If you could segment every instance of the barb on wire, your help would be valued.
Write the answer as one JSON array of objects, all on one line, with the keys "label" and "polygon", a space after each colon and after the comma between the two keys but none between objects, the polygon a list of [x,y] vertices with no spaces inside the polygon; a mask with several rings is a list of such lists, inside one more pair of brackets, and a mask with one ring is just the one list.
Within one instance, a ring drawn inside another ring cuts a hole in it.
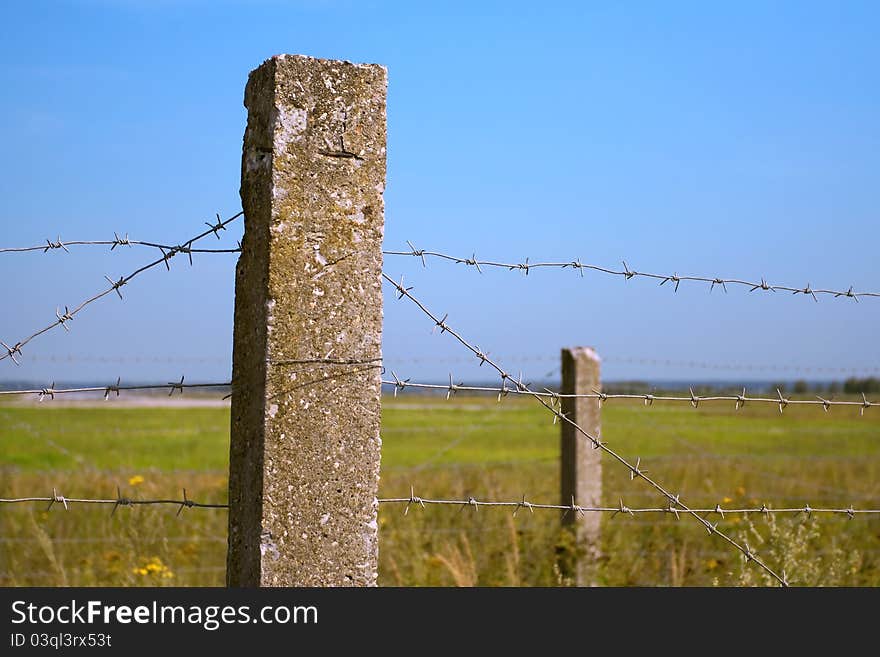
[{"label": "barb on wire", "polygon": [[880,297],[880,292],[855,292],[852,286],[846,290],[822,289],[814,289],[808,284],[805,288],[771,284],[762,277],[759,283],[738,278],[731,278],[648,273],[631,269],[626,261],[622,261],[623,270],[598,265],[582,263],[579,259],[555,262],[530,262],[528,258],[521,262],[505,262],[476,259],[475,255],[469,258],[456,256],[438,252],[414,248],[409,241],[410,251],[384,251],[383,255],[419,257],[424,267],[428,257],[444,260],[475,267],[480,273],[486,268],[497,268],[512,271],[523,271],[527,276],[531,270],[539,268],[573,268],[583,276],[584,270],[588,270],[621,277],[626,281],[638,277],[660,281],[661,286],[669,282],[674,284],[673,291],[677,292],[682,282],[708,283],[710,293],[716,286],[720,286],[727,292],[727,285],[736,285],[749,288],[749,291],[760,290],[766,292],[784,291],[811,297],[818,302],[818,295],[830,295],[836,298],[851,298],[858,303],[860,297]]},{"label": "barb on wire", "polygon": [[4,356],[0,357],[0,360],[7,357],[11,358],[16,365],[20,365],[20,361],[16,357],[16,353],[20,357],[22,354],[21,350],[22,342],[17,343],[12,347],[11,347],[1,340],[0,343],[6,351],[8,353]]},{"label": "barb on wire", "polygon": [[[74,317],[85,308],[110,293],[115,292],[122,299],[120,288],[140,274],[160,264],[168,265],[168,259],[183,251],[185,247],[174,246],[163,252],[162,257],[143,266],[128,275],[115,280],[105,276],[110,285],[110,287],[86,300],[71,310],[66,309],[63,316],[56,312],[56,320],[40,330],[21,340],[11,347],[0,341],[6,351],[5,355],[0,353],[0,361],[10,357],[16,364],[21,364],[15,355],[21,355],[21,348],[40,335],[62,324],[67,329],[67,322],[72,321]],[[220,221],[218,216],[218,225],[208,225],[212,227],[189,240],[184,244],[191,244],[211,234],[215,234],[223,227],[242,216],[244,212],[240,212],[225,220]]]},{"label": "barb on wire", "polygon": [[219,233],[220,230],[226,231],[225,223],[217,212],[216,217],[217,221],[215,225],[209,222],[204,222],[219,241],[221,239]]},{"label": "barb on wire", "polygon": [[[696,395],[691,388],[689,396],[646,394],[619,394],[594,391],[590,393],[572,394],[557,393],[546,388],[542,391],[535,391],[525,386],[508,388],[505,380],[500,386],[468,385],[461,383],[451,385],[412,382],[410,378],[401,380],[396,373],[392,371],[392,380],[383,380],[381,384],[394,387],[395,394],[407,388],[442,391],[465,392],[481,392],[497,394],[499,400],[509,394],[525,395],[546,398],[555,407],[560,399],[570,398],[594,399],[601,404],[613,400],[641,400],[647,406],[653,406],[654,402],[681,403],[689,403],[696,409],[703,402],[733,402],[737,411],[747,403],[768,404],[780,406],[780,412],[788,406],[822,406],[826,412],[836,406],[857,407],[863,415],[865,410],[880,403],[869,401],[863,393],[862,400],[832,400],[819,397],[815,399],[794,399],[786,398],[777,390],[779,397],[747,397],[745,387],[741,395]],[[477,357],[481,360],[481,364],[489,360],[487,355],[480,353]]]},{"label": "barb on wire", "polygon": [[65,312],[62,314],[60,313],[60,309],[56,308],[56,316],[60,325],[67,331],[69,332],[70,328],[67,326],[67,322],[72,320],[73,318],[67,306],[65,306]]},{"label": "barb on wire", "polygon": [[[568,423],[597,449],[601,449],[604,453],[632,472],[637,468],[596,436],[592,435],[570,418],[555,408],[540,395],[533,391],[520,379],[514,382],[512,376],[493,360],[485,357],[485,362],[498,373],[502,381],[511,381],[520,390],[531,396],[561,421]],[[709,534],[718,536],[741,553],[746,554],[746,549],[735,540],[680,501],[680,496],[673,494],[642,470],[638,478],[646,483],[679,509],[681,513],[691,516],[705,528]],[[383,278],[396,288],[401,295],[409,300],[437,325],[443,324],[444,331],[480,359],[486,356],[446,322],[446,316],[441,320],[409,291],[399,285],[383,271]],[[784,578],[778,574],[761,559],[754,558],[750,559],[783,586],[787,584]]]},{"label": "barb on wire", "polygon": [[54,400],[56,395],[83,393],[99,393],[103,395],[105,401],[109,399],[110,395],[115,392],[118,398],[120,391],[170,390],[169,396],[176,391],[182,394],[184,389],[202,388],[231,387],[231,382],[184,383],[184,377],[178,382],[172,382],[161,384],[121,385],[121,376],[115,384],[104,386],[61,388],[56,388],[54,382],[48,387],[37,389],[20,389],[0,390],[0,395],[38,395],[40,403],[46,398]]},{"label": "barb on wire", "polygon": [[169,397],[173,396],[174,392],[178,391],[182,396],[184,387],[184,376],[181,376],[180,383],[174,382],[169,382],[168,385],[170,387],[169,392]]}]

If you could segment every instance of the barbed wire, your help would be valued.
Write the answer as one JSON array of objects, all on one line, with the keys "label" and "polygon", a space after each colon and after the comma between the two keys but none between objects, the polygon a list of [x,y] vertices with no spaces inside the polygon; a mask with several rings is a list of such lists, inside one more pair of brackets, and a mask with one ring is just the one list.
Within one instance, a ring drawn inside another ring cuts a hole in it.
[{"label": "barbed wire", "polygon": [[[117,281],[105,276],[111,286],[107,289],[82,302],[71,311],[66,305],[63,313],[56,308],[56,320],[38,331],[10,346],[0,340],[0,343],[7,353],[0,355],[0,361],[10,357],[16,365],[21,365],[16,355],[21,355],[21,349],[33,339],[61,325],[69,331],[68,322],[71,322],[78,313],[91,304],[105,296],[114,292],[122,299],[120,288],[141,273],[163,263],[170,272],[170,259],[179,253],[184,252],[183,248],[190,248],[193,243],[213,233],[219,240],[219,230],[225,230],[226,225],[242,216],[244,212],[240,212],[225,220],[220,220],[219,215],[217,224],[206,224],[210,227],[205,231],[183,243],[185,246],[176,246],[166,250],[162,250],[162,257],[136,270],[127,276],[120,277]],[[192,254],[190,250],[189,256],[192,265]]]},{"label": "barbed wire", "polygon": [[[127,233],[121,238],[118,233],[114,232],[114,240],[72,240],[62,241],[59,235],[55,241],[46,239],[44,244],[24,247],[0,247],[0,253],[12,253],[35,252],[46,253],[57,250],[62,250],[69,253],[69,246],[110,246],[110,251],[114,251],[117,246],[139,246],[157,249],[163,252],[174,251],[181,253],[236,253],[241,252],[240,244],[234,249],[213,249],[191,248],[192,240],[182,244],[174,245],[141,240],[130,239]],[[216,214],[218,222],[222,222],[220,215]],[[214,225],[206,222],[208,226]]]},{"label": "barbed wire", "polygon": [[864,415],[865,409],[879,404],[867,400],[866,396],[862,392],[862,401],[837,401],[817,396],[817,400],[786,398],[778,388],[776,397],[748,397],[744,387],[741,395],[698,395],[694,393],[693,388],[689,388],[690,396],[684,396],[647,394],[626,394],[606,393],[596,390],[590,393],[570,394],[558,393],[545,388],[542,392],[516,387],[508,387],[505,379],[499,387],[457,384],[450,373],[448,385],[412,382],[409,378],[401,379],[392,371],[393,380],[383,380],[381,384],[393,387],[395,398],[398,392],[409,388],[445,391],[447,401],[459,391],[497,393],[499,403],[508,394],[537,396],[556,402],[561,399],[579,398],[597,400],[599,406],[610,400],[642,400],[646,406],[652,406],[656,402],[690,403],[693,408],[698,408],[700,403],[709,402],[734,402],[737,411],[747,403],[768,404],[777,405],[781,414],[788,405],[822,406],[826,412],[835,406],[854,406],[860,408],[860,415]]},{"label": "barbed wire", "polygon": [[599,449],[628,469],[632,480],[640,478],[662,495],[668,502],[671,507],[689,515],[699,522],[710,535],[717,535],[744,555],[747,561],[755,563],[783,586],[788,586],[785,571],[781,576],[754,554],[747,544],[742,545],[722,531],[718,529],[717,523],[713,524],[685,505],[680,498],[680,494],[674,495],[646,473],[646,469],[641,466],[641,458],[637,458],[636,463],[631,463],[612,449],[597,436],[592,435],[564,413],[539,395],[535,394],[522,380],[522,376],[516,380],[477,346],[470,343],[447,323],[448,313],[440,319],[410,292],[414,288],[405,286],[402,277],[399,283],[383,272],[382,277],[397,289],[399,300],[406,297],[434,322],[435,328],[439,328],[441,333],[447,333],[475,355],[481,364],[487,364],[500,375],[503,387],[510,384],[530,395],[554,415],[554,423],[561,420],[568,423],[579,433],[584,436],[595,449]]},{"label": "barbed wire", "polygon": [[593,264],[582,263],[579,259],[562,262],[532,262],[527,258],[521,262],[502,262],[483,260],[478,260],[474,253],[470,258],[453,256],[443,253],[415,248],[411,242],[407,241],[410,251],[383,251],[383,255],[416,257],[421,259],[423,267],[428,267],[426,258],[430,257],[474,267],[477,272],[482,273],[482,267],[505,269],[509,271],[521,271],[527,276],[532,269],[545,268],[571,268],[579,273],[583,277],[584,269],[622,277],[626,280],[637,277],[659,280],[661,286],[670,283],[676,293],[682,281],[708,283],[710,292],[718,285],[726,292],[728,284],[749,287],[751,292],[758,290],[769,292],[783,291],[798,294],[808,295],[818,302],[818,295],[832,295],[836,298],[843,297],[852,299],[858,303],[859,297],[880,297],[880,292],[854,292],[851,285],[847,290],[813,289],[809,283],[801,288],[784,285],[771,285],[763,278],[758,282],[734,278],[658,274],[637,271],[632,269],[622,260],[623,271]]},{"label": "barbed wire", "polygon": [[[722,402],[733,402],[737,411],[748,403],[777,405],[781,414],[787,406],[822,406],[827,413],[834,406],[858,407],[862,416],[868,408],[879,404],[868,400],[862,392],[863,401],[833,400],[817,396],[816,400],[787,398],[777,389],[778,397],[748,397],[744,388],[741,395],[696,395],[691,387],[689,396],[605,393],[600,391],[578,394],[568,394],[555,392],[546,388],[542,391],[535,391],[506,386],[506,381],[500,386],[484,386],[455,383],[450,374],[449,384],[437,384],[413,382],[410,378],[402,379],[392,370],[392,380],[382,379],[381,384],[392,388],[394,397],[408,388],[446,392],[446,399],[450,400],[457,392],[470,392],[491,393],[497,396],[499,402],[509,394],[541,397],[550,400],[554,406],[562,399],[579,398],[596,400],[600,406],[610,400],[639,400],[649,407],[656,403],[690,403],[696,410],[701,403]],[[171,381],[166,383],[122,385],[120,376],[115,384],[62,388],[56,387],[54,382],[43,388],[0,389],[0,396],[27,395],[37,395],[39,403],[48,398],[54,400],[56,395],[102,393],[107,401],[113,392],[118,397],[122,391],[168,390],[169,397],[178,391],[181,395],[184,389],[203,388],[231,388],[232,381],[217,382],[187,383],[182,375],[180,381]],[[330,364],[353,364],[334,361],[326,361]]]},{"label": "barbed wire", "polygon": [[[786,398],[778,389],[776,398],[748,397],[744,388],[742,395],[696,395],[690,388],[690,396],[643,394],[619,394],[596,391],[591,393],[575,394],[557,393],[546,388],[542,391],[529,391],[504,385],[496,387],[455,383],[450,374],[449,384],[437,384],[413,382],[408,378],[402,379],[392,370],[392,380],[383,379],[381,384],[393,388],[394,396],[408,388],[446,392],[446,399],[450,400],[457,392],[470,392],[491,393],[497,396],[499,402],[509,394],[543,397],[555,405],[561,399],[575,398],[594,399],[601,405],[610,400],[640,400],[647,406],[653,406],[654,402],[690,403],[695,410],[703,402],[734,402],[737,411],[747,403],[778,405],[781,414],[788,405],[822,406],[826,412],[835,406],[859,407],[861,416],[866,409],[879,404],[868,400],[862,393],[863,401],[832,400],[819,397],[814,400]],[[103,386],[94,386],[59,388],[53,383],[45,387],[0,390],[0,396],[27,395],[37,395],[39,403],[47,399],[54,399],[55,395],[101,393],[107,401],[113,392],[118,397],[122,391],[168,390],[169,397],[178,391],[181,395],[184,389],[203,388],[231,388],[232,381],[195,383],[186,383],[183,375],[180,380],[165,383],[122,385],[120,376],[116,383]],[[327,360],[327,364],[354,364],[346,362]]]},{"label": "barbed wire", "polygon": [[183,499],[138,499],[127,497],[122,495],[121,489],[117,488],[117,497],[110,499],[76,498],[68,497],[58,494],[57,489],[53,487],[51,496],[36,496],[9,498],[0,498],[0,504],[11,504],[48,502],[47,511],[57,504],[63,506],[65,510],[69,510],[71,504],[112,505],[111,515],[114,515],[118,507],[169,505],[178,507],[177,516],[186,508],[229,509],[229,504],[200,503],[188,498],[187,489],[183,488]]},{"label": "barbed wire", "polygon": [[[406,497],[378,498],[379,504],[405,504],[404,515],[408,514],[410,507],[432,505],[454,506],[477,509],[481,507],[513,508],[515,516],[520,509],[535,510],[553,510],[580,515],[588,513],[609,513],[613,517],[619,514],[628,514],[632,516],[640,514],[658,514],[671,515],[679,519],[684,510],[670,505],[663,507],[634,508],[626,506],[621,499],[618,506],[579,506],[573,501],[569,504],[535,503],[529,502],[525,496],[515,501],[493,501],[479,500],[472,496],[465,499],[432,499],[416,496],[411,487],[410,496]],[[794,507],[772,508],[765,504],[760,507],[724,508],[719,505],[709,508],[690,508],[689,512],[709,515],[716,514],[723,519],[726,514],[759,514],[763,515],[786,514],[803,514],[809,517],[815,514],[825,514],[844,515],[852,519],[857,515],[880,515],[880,509],[856,509],[851,505],[846,508],[815,508],[806,503],[803,507]]]},{"label": "barbed wire", "polygon": [[200,388],[231,387],[231,382],[185,383],[185,377],[181,376],[180,382],[169,382],[165,384],[153,384],[121,385],[121,377],[117,377],[117,383],[104,386],[79,387],[65,388],[56,388],[54,382],[50,386],[43,388],[0,390],[0,395],[38,395],[40,403],[47,398],[54,399],[55,395],[60,395],[78,393],[103,393],[104,399],[108,400],[111,394],[115,392],[118,397],[122,391],[162,390],[167,389],[170,397],[176,392],[183,394],[184,389]]},{"label": "barbed wire", "polygon": [[[552,510],[581,515],[588,513],[608,513],[613,517],[621,514],[633,516],[641,514],[660,514],[673,516],[679,520],[682,513],[717,515],[722,519],[728,514],[758,514],[767,516],[779,514],[802,514],[808,517],[825,514],[846,516],[852,520],[858,515],[880,515],[880,509],[847,507],[813,507],[808,504],[798,507],[784,507],[776,508],[763,504],[759,507],[725,508],[721,506],[686,509],[679,504],[662,507],[629,507],[620,500],[618,506],[581,506],[573,501],[569,504],[535,503],[528,501],[526,496],[514,501],[480,500],[472,496],[465,499],[434,499],[417,496],[412,487],[409,496],[377,498],[379,505],[405,505],[404,515],[408,514],[410,507],[431,505],[478,509],[482,507],[493,508],[512,508],[515,516],[521,508],[533,512],[537,510]],[[139,499],[123,496],[119,488],[115,498],[83,498],[67,497],[60,495],[54,487],[51,495],[8,498],[0,498],[0,504],[48,503],[47,511],[57,504],[69,510],[71,504],[113,505],[112,514],[120,507],[169,505],[178,507],[178,515],[186,508],[229,509],[229,504],[201,503],[189,498],[184,488],[182,499]]]}]

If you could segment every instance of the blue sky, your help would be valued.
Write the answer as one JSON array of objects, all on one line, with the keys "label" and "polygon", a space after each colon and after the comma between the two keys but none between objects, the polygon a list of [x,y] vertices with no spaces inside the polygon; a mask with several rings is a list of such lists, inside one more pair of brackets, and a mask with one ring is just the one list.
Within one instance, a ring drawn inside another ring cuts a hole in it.
[{"label": "blue sky", "polygon": [[[618,3],[408,3],[348,2],[83,0],[8,4],[0,32],[0,133],[5,155],[0,162],[0,246],[22,246],[51,239],[107,239],[116,231],[141,239],[178,242],[198,232],[204,220],[238,212],[244,86],[248,72],[271,55],[284,52],[385,64],[389,69],[386,249],[416,246],[489,259],[573,260],[661,272],[731,276],[818,287],[878,290],[877,228],[880,217],[880,43],[876,38],[880,6],[871,2]],[[552,369],[560,346],[592,344],[606,357],[606,378],[776,378],[688,367],[625,363],[626,358],[873,370],[880,366],[880,300],[821,300],[733,289],[727,295],[684,283],[677,294],[652,282],[562,271],[476,273],[461,266],[388,257],[385,270],[396,279],[403,275],[423,300],[506,366],[536,380]],[[223,254],[148,272],[125,288],[125,302],[109,296],[79,315],[68,334],[59,329],[28,344],[22,367],[0,361],[0,379],[70,380],[83,379],[220,380],[229,377],[235,256]],[[80,301],[148,259],[150,253],[81,249],[72,253],[0,254],[0,277],[4,282],[0,339],[12,343],[53,319],[55,307]],[[473,379],[484,372],[456,359],[467,354],[387,289],[385,347],[387,364],[404,377]],[[228,245],[240,236],[240,224],[225,237]]]}]

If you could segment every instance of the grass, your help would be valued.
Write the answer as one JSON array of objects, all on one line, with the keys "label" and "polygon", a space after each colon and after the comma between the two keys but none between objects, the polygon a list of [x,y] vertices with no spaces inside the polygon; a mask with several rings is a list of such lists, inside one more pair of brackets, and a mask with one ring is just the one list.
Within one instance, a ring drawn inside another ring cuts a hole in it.
[{"label": "grass", "polygon": [[[737,412],[723,405],[645,406],[620,402],[603,408],[603,439],[625,456],[639,456],[651,475],[693,505],[788,505],[880,507],[880,415],[870,410],[862,417],[850,409],[793,408],[781,416],[775,407],[750,406]],[[128,496],[179,496],[182,486],[198,501],[225,502],[229,413],[226,409],[45,406],[0,406],[0,496],[49,495],[54,486],[66,496],[112,497],[118,484]],[[120,508],[112,518],[106,507],[46,511],[42,504],[0,507],[0,585],[223,585],[227,512],[191,509],[176,517],[176,509],[156,507]],[[425,396],[386,400],[383,409],[383,458],[380,496],[408,496],[411,484],[420,496],[513,500],[558,501],[558,430],[545,410],[529,400],[458,397],[449,402]],[[380,508],[380,585],[566,585],[574,549],[555,512],[519,512],[515,519],[504,509],[412,508],[405,517],[400,506]],[[597,578],[604,585],[728,585],[765,583],[731,550],[688,518],[605,516]],[[880,585],[880,519],[864,517],[746,519],[726,514],[718,528],[743,538],[772,564],[784,568],[793,584]],[[604,503],[616,506],[620,498],[629,506],[664,505],[659,496],[608,459],[603,464]]]}]

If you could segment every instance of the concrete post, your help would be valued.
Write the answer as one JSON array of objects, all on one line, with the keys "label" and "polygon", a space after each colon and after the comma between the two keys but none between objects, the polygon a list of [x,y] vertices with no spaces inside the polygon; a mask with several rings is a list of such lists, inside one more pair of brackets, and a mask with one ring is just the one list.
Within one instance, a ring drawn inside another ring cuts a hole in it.
[{"label": "concrete post", "polygon": [[279,54],[251,72],[244,95],[248,116],[243,148],[241,197],[245,214],[245,232],[236,277],[230,460],[227,584],[231,586],[373,586],[378,575],[377,500],[380,454],[381,333],[383,316],[381,283],[386,143],[386,71],[384,67]]},{"label": "concrete post", "polygon": [[[561,503],[568,505],[574,500],[579,506],[600,506],[602,493],[601,451],[593,448],[588,440],[567,422],[561,422]],[[574,580],[578,586],[590,586],[596,584],[596,565],[600,552],[600,513],[590,513],[579,515],[568,512],[563,517],[563,524],[568,526],[574,531],[577,553]],[[561,354],[562,394],[587,394],[600,389],[600,358],[592,348],[584,347],[564,348]],[[563,398],[561,402],[561,411],[590,434],[598,437],[600,429],[600,411],[597,399]]]}]

